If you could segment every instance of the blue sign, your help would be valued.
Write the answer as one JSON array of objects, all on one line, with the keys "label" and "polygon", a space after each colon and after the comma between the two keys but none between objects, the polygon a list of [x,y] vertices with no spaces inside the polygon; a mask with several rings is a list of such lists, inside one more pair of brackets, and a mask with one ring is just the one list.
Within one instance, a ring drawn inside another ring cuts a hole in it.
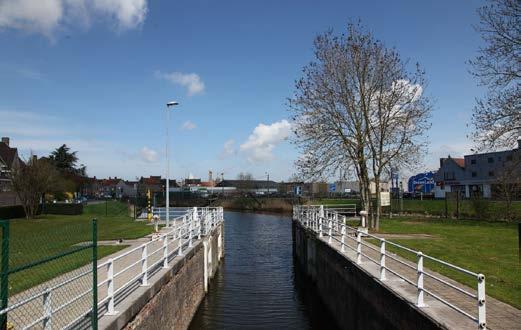
[{"label": "blue sign", "polygon": [[416,175],[409,178],[408,183],[408,192],[415,192],[430,193],[435,186],[434,175],[435,172],[427,172],[423,173],[420,173]]},{"label": "blue sign", "polygon": [[301,186],[295,186],[294,189],[294,194],[298,196],[300,196],[302,191],[302,190]]},{"label": "blue sign", "polygon": [[336,184],[334,183],[330,184],[329,185],[329,192],[335,192],[336,190]]}]

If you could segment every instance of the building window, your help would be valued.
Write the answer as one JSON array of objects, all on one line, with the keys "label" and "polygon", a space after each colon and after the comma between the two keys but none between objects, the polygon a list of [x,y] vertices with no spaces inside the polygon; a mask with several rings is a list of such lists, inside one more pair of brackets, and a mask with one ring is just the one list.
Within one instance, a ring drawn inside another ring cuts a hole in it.
[{"label": "building window", "polygon": [[471,159],[471,164],[476,164],[476,159]]},{"label": "building window", "polygon": [[489,171],[489,173],[488,173],[490,177],[493,177],[494,176],[494,172],[493,171]]},{"label": "building window", "polygon": [[476,177],[477,175],[477,173],[476,172],[472,172],[472,177]]},{"label": "building window", "polygon": [[489,157],[488,159],[488,163],[493,163],[494,162],[494,158],[493,157]]}]

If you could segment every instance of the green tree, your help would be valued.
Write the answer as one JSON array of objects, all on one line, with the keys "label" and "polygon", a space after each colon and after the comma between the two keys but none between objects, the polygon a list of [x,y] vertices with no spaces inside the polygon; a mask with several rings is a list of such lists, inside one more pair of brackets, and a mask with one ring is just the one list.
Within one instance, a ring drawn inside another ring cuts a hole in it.
[{"label": "green tree", "polygon": [[49,154],[49,158],[52,163],[61,173],[66,174],[71,174],[81,176],[86,176],[86,168],[83,164],[78,166],[77,164],[78,162],[77,151],[71,151],[69,147],[65,144],[64,144]]}]

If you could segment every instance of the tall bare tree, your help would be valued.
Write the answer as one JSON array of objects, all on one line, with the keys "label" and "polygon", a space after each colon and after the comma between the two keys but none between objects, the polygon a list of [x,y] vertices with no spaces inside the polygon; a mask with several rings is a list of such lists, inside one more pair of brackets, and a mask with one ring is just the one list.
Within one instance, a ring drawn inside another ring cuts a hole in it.
[{"label": "tall bare tree", "polygon": [[[371,227],[378,230],[380,210],[379,198],[380,178],[391,163],[411,164],[425,144],[421,138],[429,126],[428,121],[430,108],[428,100],[423,93],[424,73],[417,68],[411,73],[407,71],[407,61],[403,61],[395,50],[387,48],[359,24],[349,24],[346,35],[337,36],[330,31],[317,37],[315,41],[315,60],[303,69],[303,77],[297,81],[293,97],[289,101],[289,107],[293,114],[296,144],[300,147],[302,155],[296,163],[300,171],[307,178],[330,177],[338,170],[353,169],[359,181],[363,208],[373,214]],[[377,192],[377,205],[373,208],[371,201],[370,180],[375,180]]]},{"label": "tall bare tree", "polygon": [[485,47],[481,48],[478,56],[470,62],[473,69],[473,73],[479,80],[480,84],[488,87],[487,95],[482,99],[478,100],[474,110],[472,121],[476,129],[474,137],[482,148],[491,149],[499,147],[512,147],[521,134],[521,89],[520,85],[521,73],[521,2],[517,0],[489,0],[487,5],[478,9],[480,24],[475,27],[485,42]]},{"label": "tall bare tree", "polygon": [[12,187],[20,199],[25,212],[27,220],[36,216],[39,204],[45,193],[51,192],[60,189],[59,185],[63,184],[63,180],[56,168],[46,159],[38,159],[32,155],[26,163],[14,168],[11,174]]}]

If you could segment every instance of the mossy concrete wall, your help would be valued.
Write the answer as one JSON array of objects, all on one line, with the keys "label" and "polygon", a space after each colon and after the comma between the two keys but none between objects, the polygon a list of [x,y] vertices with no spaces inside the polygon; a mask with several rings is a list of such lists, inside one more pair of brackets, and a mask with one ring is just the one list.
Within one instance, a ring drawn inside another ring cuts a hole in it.
[{"label": "mossy concrete wall", "polygon": [[419,311],[414,305],[382,285],[355,263],[351,261],[323,241],[317,238],[315,233],[305,228],[298,221],[293,221],[293,248],[298,267],[306,274],[307,279],[314,288],[335,319],[338,325],[345,329],[440,329],[440,324]]}]

